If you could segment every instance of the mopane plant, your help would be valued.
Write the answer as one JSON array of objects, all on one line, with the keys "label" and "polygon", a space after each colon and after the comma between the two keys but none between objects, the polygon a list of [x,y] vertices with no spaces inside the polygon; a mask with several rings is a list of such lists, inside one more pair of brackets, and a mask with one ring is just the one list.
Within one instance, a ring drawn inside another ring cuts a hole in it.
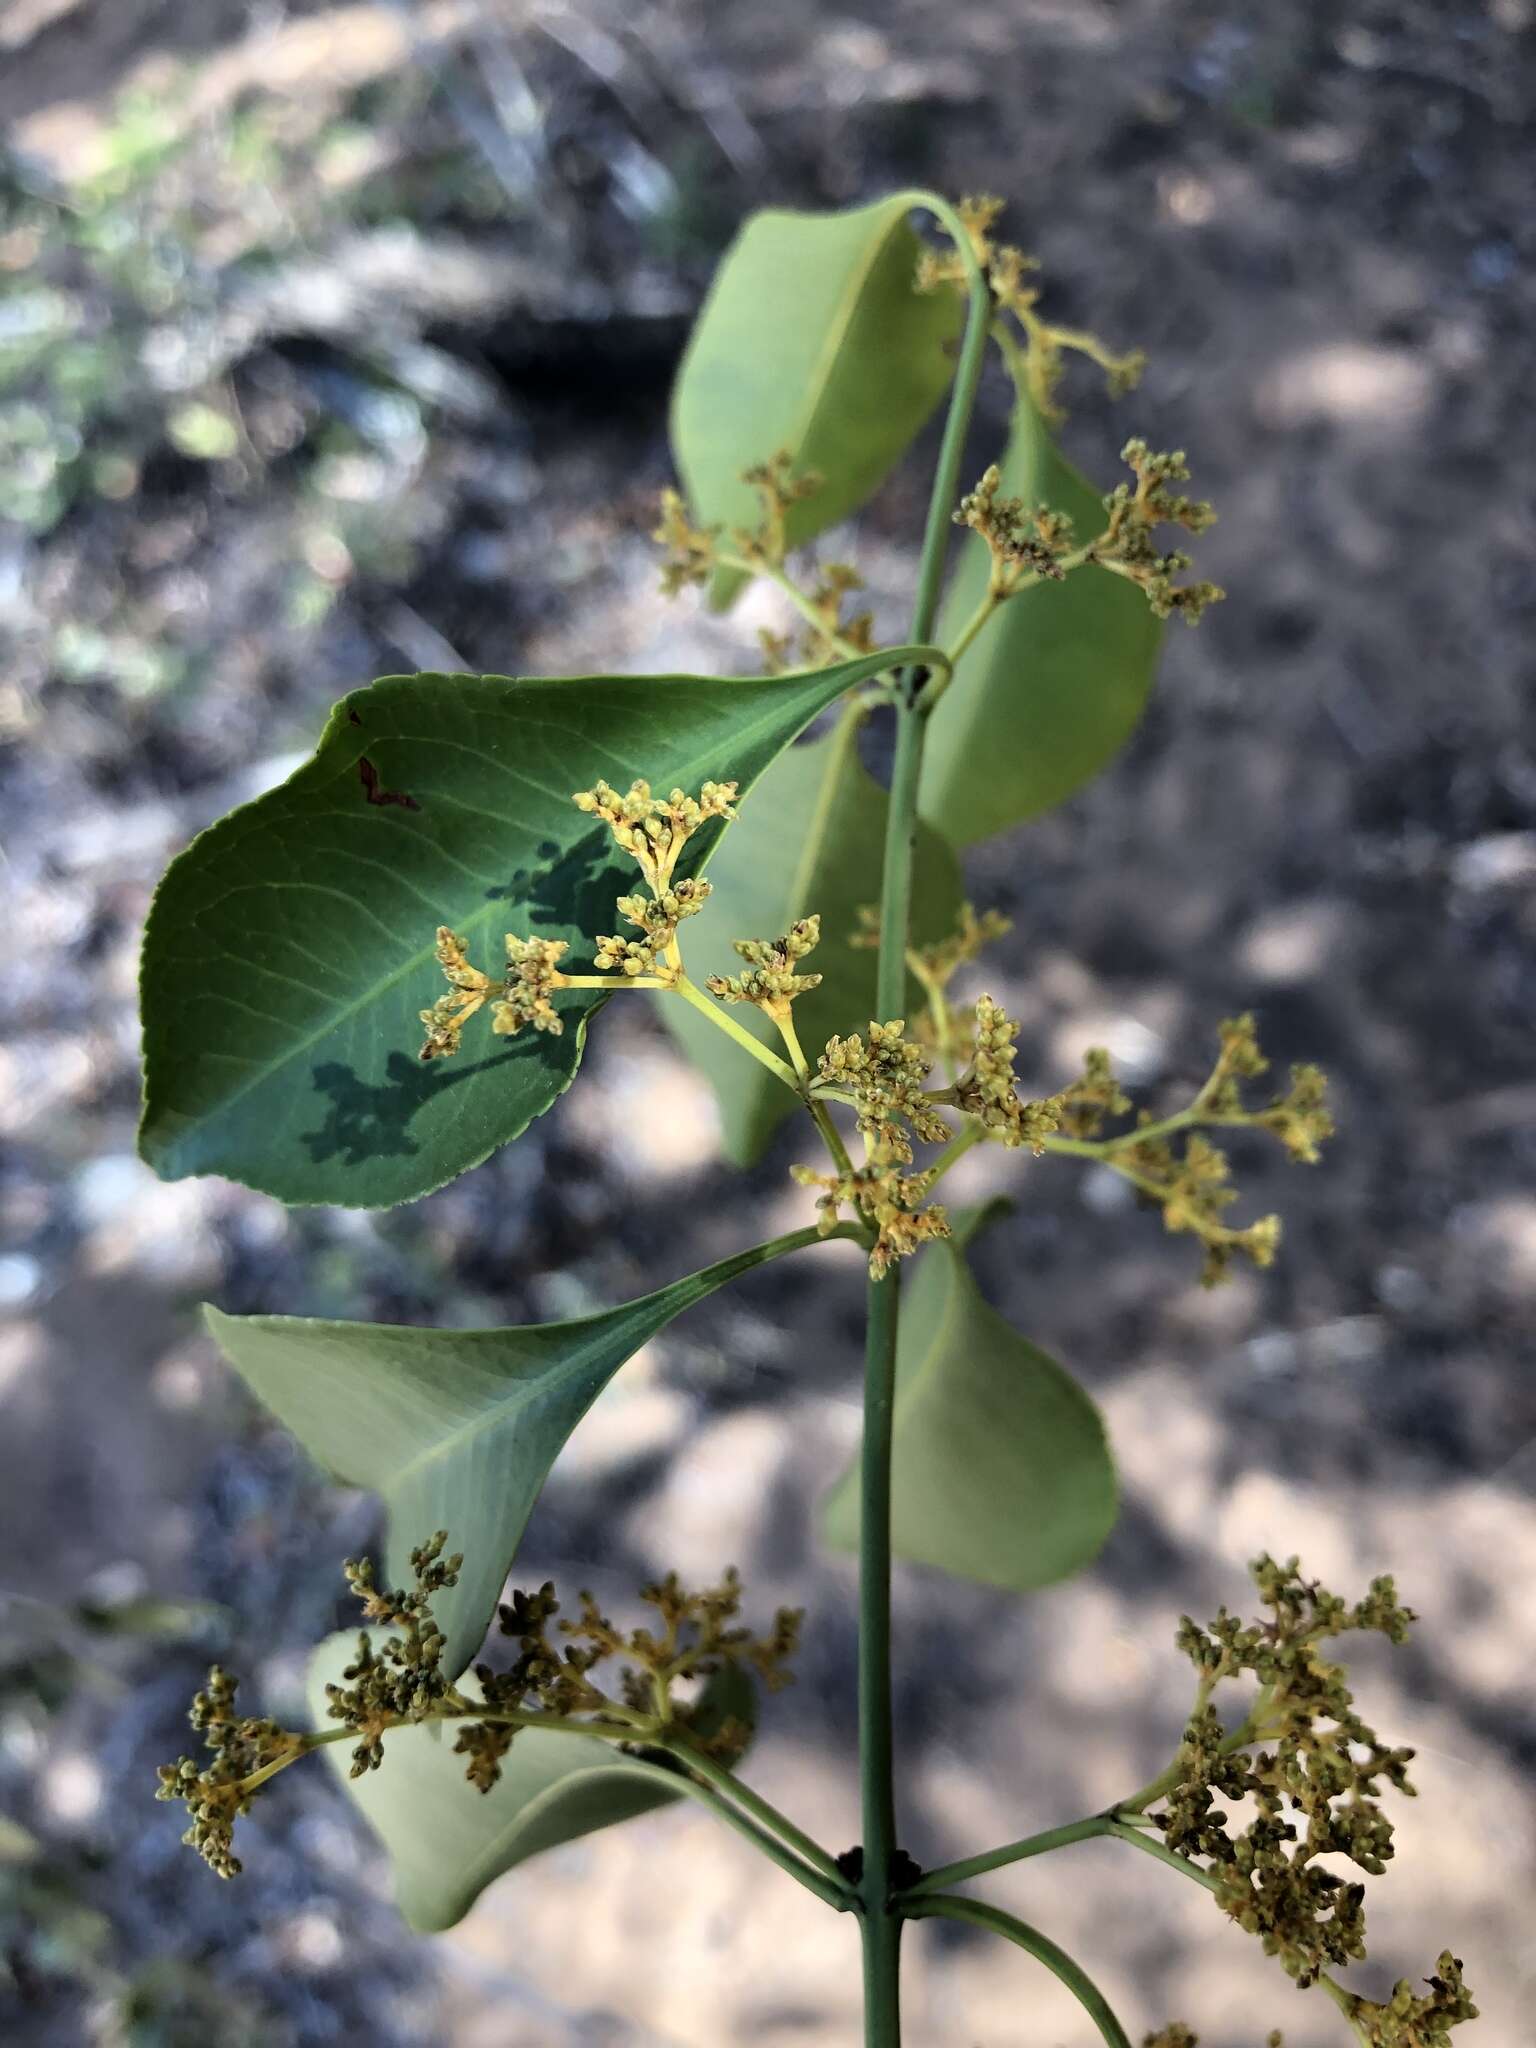
[{"label": "mopane plant", "polygon": [[[750,1163],[785,1116],[803,1120],[807,1224],[625,1304],[568,1322],[465,1332],[208,1312],[212,1333],[251,1388],[331,1473],[383,1496],[389,1531],[384,1565],[346,1564],[367,1628],[316,1650],[310,1731],[247,1714],[219,1669],[191,1708],[208,1755],[165,1766],[159,1796],[186,1804],[189,1840],[221,1876],[238,1872],[234,1829],[269,1780],[317,1748],[337,1765],[393,1857],[401,1911],[417,1929],[447,1928],[499,1874],[541,1850],[687,1796],[859,1928],[869,2048],[897,2044],[902,1925],[937,1916],[992,1929],[1059,1976],[1105,2043],[1129,2039],[1086,1969],[1042,1932],[972,1896],[970,1882],[1010,1862],[1103,1836],[1194,1882],[1371,2048],[1438,2048],[1474,2010],[1454,1956],[1374,2000],[1339,1976],[1365,1956],[1364,1889],[1393,1852],[1383,1793],[1408,1790],[1407,1756],[1362,1721],[1332,1645],[1355,1630],[1402,1638],[1412,1618],[1384,1577],[1352,1605],[1268,1556],[1252,1566],[1262,1619],[1181,1623],[1176,1645],[1194,1666],[1193,1706],[1166,1770],[1107,1810],[924,1872],[899,1845],[890,1702],[893,1555],[1022,1594],[1085,1567],[1115,1520],[1116,1478],[1098,1412],[1070,1375],[987,1305],[968,1258],[988,1213],[950,1213],[941,1183],[968,1148],[1000,1144],[1032,1172],[1057,1154],[1110,1168],[1199,1249],[1205,1283],[1277,1255],[1279,1220],[1234,1221],[1224,1131],[1258,1133],[1309,1164],[1332,1129],[1319,1072],[1300,1066],[1274,1091],[1250,1016],[1217,1024],[1206,1082],[1169,1115],[1137,1109],[1101,1051],[1042,1100],[1015,1086],[1016,1023],[989,994],[957,992],[1005,921],[963,899],[959,852],[1065,798],[1108,762],[1135,724],[1151,683],[1162,624],[1220,599],[1175,542],[1210,525],[1211,507],[1184,495],[1185,457],[1126,443],[1127,479],[1099,494],[1052,444],[1064,356],[1081,352],[1126,390],[1140,367],[1043,313],[1029,260],[999,239],[999,204],[904,193],[844,214],[761,213],[728,251],[682,363],[671,420],[681,490],[662,499],[663,585],[726,608],[752,577],[777,585],[801,622],[792,635],[762,634],[763,678],[389,676],[345,698],[295,775],[204,833],[171,867],[154,901],[144,945],[145,1157],[166,1177],[218,1172],[291,1202],[384,1206],[423,1196],[515,1139],[575,1081],[587,1033],[606,1003],[644,989],[718,1093],[728,1151]],[[583,1591],[503,1587],[543,1481],[571,1431],[630,1356],[689,1306],[744,1271],[838,1237],[863,1247],[869,1270],[862,1455],[826,1504],[825,1537],[859,1553],[859,1846],[836,1853],[750,1787],[757,1696],[787,1679],[802,1616],[745,1624],[735,1570],[703,1590],[664,1576],[618,1625]],[[801,551],[867,500],[948,396],[906,645],[877,646],[854,569]],[[977,380],[994,345],[1015,391],[1009,440],[979,480],[960,475]],[[860,758],[864,720],[893,729],[888,789]],[[955,523],[969,530],[946,594],[944,562]],[[1193,2038],[1176,2023],[1146,2039],[1169,2048]]]}]

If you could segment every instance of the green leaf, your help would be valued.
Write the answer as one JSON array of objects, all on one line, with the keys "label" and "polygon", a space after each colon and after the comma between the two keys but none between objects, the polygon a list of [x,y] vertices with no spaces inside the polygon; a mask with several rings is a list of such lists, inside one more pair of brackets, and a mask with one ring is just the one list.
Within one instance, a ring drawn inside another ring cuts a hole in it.
[{"label": "green leaf", "polygon": [[[1064,1578],[1088,1563],[1105,1541],[1117,1514],[1116,1479],[1101,1418],[1089,1397],[1059,1364],[1020,1336],[981,1296],[966,1256],[968,1238],[987,1216],[956,1218],[956,1237],[925,1249],[904,1294],[898,1350],[893,1473],[893,1548],[900,1557],[1006,1590],[1028,1591]],[[831,1492],[825,1510],[826,1537],[839,1548],[857,1547],[860,1513],[856,1464]]]},{"label": "green leaf", "polygon": [[[821,914],[822,942],[805,967],[823,974],[822,986],[795,1001],[796,1031],[810,1060],[834,1032],[863,1031],[875,1012],[877,961],[875,951],[850,945],[860,905],[874,905],[879,898],[888,798],[858,759],[858,716],[850,711],[827,736],[789,750],[767,771],[736,823],[727,827],[709,870],[714,891],[707,914],[686,929],[687,959],[692,979],[740,970],[733,939],[779,937],[799,916]],[[797,1107],[797,1098],[695,1011],[674,1000],[659,998],[662,1015],[718,1094],[726,1151],[743,1166],[759,1158],[779,1122]],[[940,938],[956,925],[962,894],[958,865],[943,839],[920,827],[914,871],[912,930],[917,944]],[[782,1056],[783,1044],[772,1022],[752,1006],[739,1005],[733,1015]]]},{"label": "green leaf", "polygon": [[[1064,800],[1101,770],[1130,736],[1143,712],[1155,671],[1162,630],[1138,587],[1092,564],[1035,586],[1005,603],[966,652],[929,722],[919,808],[924,818],[958,848],[1025,821]],[[1005,493],[1071,513],[1080,542],[1091,538],[1105,524],[1102,497],[1059,453],[1031,401],[1019,399],[1001,470]],[[989,553],[980,537],[967,536],[954,582],[943,607],[937,639],[951,646],[986,593]]]},{"label": "green leaf", "polygon": [[410,1584],[409,1552],[441,1528],[466,1559],[456,1586],[436,1596],[433,1609],[448,1641],[443,1664],[451,1678],[463,1671],[480,1646],[530,1513],[556,1456],[591,1404],[621,1365],[677,1315],[747,1269],[817,1239],[812,1228],[748,1249],[623,1306],[564,1322],[487,1330],[440,1330],[275,1316],[232,1317],[206,1307],[209,1331],[254,1393],[327,1469],[343,1481],[380,1492],[389,1514],[384,1574],[393,1585]]},{"label": "green leaf", "polygon": [[[434,675],[387,678],[341,700],[313,757],[283,784],[212,826],[171,865],[151,906],[141,968],[146,1080],[140,1151],[165,1179],[217,1172],[292,1202],[384,1206],[427,1194],[515,1137],[570,1085],[600,993],[571,992],[558,999],[566,1030],[497,1040],[486,1026],[455,1060],[421,1064],[419,1015],[445,988],[432,950],[440,923],[465,935],[478,966],[495,970],[506,931],[570,941],[573,963],[589,963],[594,933],[614,928],[614,898],[634,886],[635,868],[570,795],[604,777],[621,786],[640,776],[663,788],[736,778],[745,790],[812,717],[848,688],[913,652],[893,650],[833,668],[765,681],[623,676],[560,680]],[[718,833],[710,826],[689,847],[684,865],[696,872]]]},{"label": "green leaf", "polygon": [[[921,245],[908,220],[910,200],[898,197],[849,211],[821,215],[769,209],[751,217],[723,258],[683,359],[672,401],[671,432],[675,460],[697,519],[727,529],[754,528],[761,514],[757,493],[740,479],[742,470],[787,449],[797,474],[815,470],[822,487],[789,510],[789,544],[798,546],[859,508],[889,473],[937,405],[954,374],[950,347],[960,332],[964,307],[953,291],[918,294],[913,283]],[[725,607],[747,579],[738,571],[720,572],[712,594],[716,606]]]},{"label": "green leaf", "polygon": [[[686,1794],[687,1784],[676,1770],[592,1739],[534,1729],[517,1733],[493,1790],[483,1795],[464,1778],[465,1758],[454,1753],[452,1729],[418,1725],[386,1734],[383,1766],[350,1780],[350,1750],[344,1742],[329,1746],[324,1753],[392,1858],[398,1907],[413,1930],[437,1933],[455,1924],[494,1879],[539,1852],[656,1809]],[[356,1631],[327,1638],[312,1660],[309,1688],[311,1712],[325,1726],[325,1683],[336,1681],[355,1650]],[[706,1732],[712,1694],[718,1718],[752,1719],[751,1685],[729,1668],[712,1683],[699,1719]],[[471,1698],[480,1694],[470,1678],[460,1687]]]}]

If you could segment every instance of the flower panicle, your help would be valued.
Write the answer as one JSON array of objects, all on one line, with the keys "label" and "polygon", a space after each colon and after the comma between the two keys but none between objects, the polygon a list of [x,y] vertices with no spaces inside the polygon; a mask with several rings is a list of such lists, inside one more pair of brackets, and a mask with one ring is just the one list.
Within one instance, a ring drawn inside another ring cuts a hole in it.
[{"label": "flower panicle", "polygon": [[[1198,1675],[1196,1698],[1173,1769],[1151,1815],[1170,1851],[1202,1864],[1221,1909],[1260,1942],[1302,1988],[1365,1955],[1364,1880],[1382,1874],[1393,1850],[1393,1827],[1380,1802],[1384,1786],[1411,1795],[1411,1749],[1386,1745],[1359,1713],[1345,1670],[1323,1647],[1344,1634],[1375,1633],[1401,1644],[1414,1620],[1390,1576],[1377,1577],[1353,1604],[1305,1577],[1295,1556],[1282,1563],[1265,1554],[1250,1567],[1266,1616],[1246,1624],[1223,1607],[1207,1625],[1183,1617],[1175,1641]],[[1400,1982],[1388,2004],[1376,2005],[1328,1983],[1372,2048],[1444,2048],[1450,2027],[1476,2015],[1455,1958],[1443,1954],[1426,1997]],[[1230,1735],[1212,1699],[1218,1685],[1246,1678],[1259,1688],[1248,1717]],[[1227,1807],[1245,1801],[1254,1815],[1243,1827],[1230,1819]],[[1362,1876],[1345,1879],[1324,1858],[1351,1862]]]},{"label": "flower panicle", "polygon": [[[1134,389],[1146,366],[1146,355],[1138,349],[1116,354],[1092,333],[1051,323],[1040,312],[1039,260],[1016,246],[999,241],[997,233],[1005,203],[994,195],[966,195],[956,207],[998,315],[1013,322],[1022,343],[1022,379],[1026,392],[1047,424],[1058,424],[1066,415],[1057,398],[1067,352],[1080,353],[1100,367],[1112,398]],[[966,289],[968,273],[958,250],[927,250],[920,255],[915,282],[918,290]]]},{"label": "flower panicle", "polygon": [[1128,1114],[1134,1106],[1115,1076],[1109,1054],[1102,1047],[1088,1051],[1082,1075],[1055,1099],[1060,1130],[1076,1150],[1088,1149],[1129,1180],[1145,1200],[1160,1206],[1166,1229],[1195,1236],[1203,1246],[1202,1283],[1212,1287],[1227,1278],[1238,1256],[1263,1269],[1274,1262],[1283,1231],[1278,1216],[1267,1215],[1240,1229],[1225,1222],[1225,1213],[1238,1198],[1227,1155],[1204,1132],[1218,1127],[1267,1131],[1296,1163],[1315,1164],[1335,1127],[1322,1070],[1310,1065],[1292,1067],[1289,1087],[1261,1107],[1250,1106],[1242,1085],[1269,1072],[1251,1012],[1221,1022],[1217,1058],[1209,1075],[1185,1110],[1156,1121],[1144,1110],[1133,1128],[1106,1136],[1106,1124]]},{"label": "flower panicle", "polygon": [[[686,846],[707,823],[735,819],[736,782],[705,781],[696,797],[677,787],[661,797],[641,778],[622,793],[602,780],[572,797],[577,809],[606,823],[616,846],[635,860],[647,889],[616,898],[618,917],[639,935],[597,934],[593,942],[596,974],[615,976],[614,987],[631,980],[670,985],[682,974],[678,928],[705,907],[712,889],[705,879],[675,873]],[[458,1053],[465,1025],[488,1004],[494,1033],[514,1037],[526,1027],[558,1037],[565,1025],[553,998],[572,985],[610,985],[574,975],[562,964],[570,950],[569,941],[505,934],[506,967],[499,979],[480,970],[470,961],[466,940],[447,926],[438,927],[434,953],[449,990],[419,1015],[426,1031],[419,1057],[428,1062]]]}]

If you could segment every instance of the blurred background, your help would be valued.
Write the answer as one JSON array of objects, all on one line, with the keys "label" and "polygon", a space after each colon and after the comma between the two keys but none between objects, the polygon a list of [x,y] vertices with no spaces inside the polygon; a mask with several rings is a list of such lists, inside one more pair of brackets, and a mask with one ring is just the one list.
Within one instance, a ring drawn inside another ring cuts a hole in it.
[{"label": "blurred background", "polygon": [[[221,1888],[149,1795],[211,1653],[292,1714],[307,1647],[344,1614],[338,1563],[377,1534],[372,1503],[322,1481],[246,1399],[199,1332],[195,1305],[468,1324],[550,1317],[617,1300],[802,1215],[788,1138],[747,1182],[720,1166],[712,1103],[638,1004],[609,1008],[576,1089],[513,1149],[434,1198],[395,1213],[294,1212],[218,1181],[159,1186],[135,1160],[137,937],[153,882],[190,833],[297,764],[336,695],[381,672],[749,668],[764,599],[724,623],[660,602],[645,528],[668,469],[663,403],[690,317],[734,224],[760,202],[844,205],[908,183],[1007,194],[1012,236],[1043,257],[1050,314],[1151,353],[1143,389],[1114,408],[1077,372],[1068,448],[1106,481],[1128,432],[1185,448],[1222,517],[1199,560],[1232,594],[1195,635],[1174,630],[1154,708],[1113,771],[1065,808],[971,861],[972,894],[1015,917],[990,982],[1025,1024],[1022,1066],[1042,1093],[1101,1042],[1156,1103],[1204,1075],[1217,1018],[1252,1006],[1276,1062],[1316,1057],[1335,1079],[1341,1136],[1317,1171],[1255,1155],[1242,1184],[1289,1229],[1278,1268],[1203,1294],[1192,1249],[1065,1160],[1008,1172],[1022,1208],[978,1253],[993,1301],[1089,1382],[1107,1412],[1127,1490],[1122,1524],[1092,1573],[1026,1604],[909,1570],[897,1589],[905,1840],[930,1863],[1092,1809],[1162,1766],[1189,1701],[1176,1617],[1246,1600],[1244,1561],[1267,1545],[1351,1594],[1389,1567],[1424,1620],[1410,1649],[1360,1659],[1366,1716],[1421,1752],[1392,1870],[1373,1886],[1371,1991],[1457,1951],[1487,2015],[1467,2040],[1514,2048],[1536,2008],[1536,1393],[1529,1359],[1536,1292],[1536,721],[1533,717],[1533,0],[1299,0],[1263,11],[1215,0],[516,4],[4,0],[0,13],[0,719],[7,917],[0,1080],[0,2032],[9,2043],[410,2048],[846,2048],[859,2010],[854,1932],[692,1812],[593,1837],[511,1875],[447,1938],[411,1939],[392,1913],[383,1861],[320,1766],[287,1773],[249,1827],[244,1879]],[[773,1704],[753,1769],[837,1847],[854,1840],[851,1571],[816,1543],[814,1505],[856,1438],[857,1255],[755,1274],[647,1347],[575,1436],[533,1524],[524,1566],[615,1602],[655,1569],[742,1566],[754,1605],[809,1608],[800,1684]],[[986,1889],[1090,1959],[1134,2036],[1180,2016],[1213,2048],[1339,2042],[1339,2015],[1291,1985],[1191,1887],[1101,1843],[997,1876]],[[910,1935],[908,2048],[1085,2043],[1083,2020],[1021,1955],[925,1927]],[[863,520],[855,546],[888,637],[900,637],[924,490],[924,449]],[[1004,395],[989,382],[974,469],[994,452]]]}]

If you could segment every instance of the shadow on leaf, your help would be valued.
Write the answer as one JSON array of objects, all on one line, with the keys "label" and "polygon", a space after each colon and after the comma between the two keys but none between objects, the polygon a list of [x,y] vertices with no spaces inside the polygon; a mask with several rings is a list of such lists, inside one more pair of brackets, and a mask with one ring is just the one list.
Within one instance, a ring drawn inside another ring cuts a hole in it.
[{"label": "shadow on leaf", "polygon": [[411,1121],[433,1098],[483,1072],[528,1054],[530,1045],[507,1046],[491,1057],[450,1072],[425,1065],[396,1050],[389,1054],[383,1083],[365,1082],[353,1067],[337,1062],[321,1063],[311,1072],[316,1091],[330,1100],[329,1109],[319,1129],[301,1135],[312,1162],[321,1165],[339,1157],[349,1166],[376,1159],[412,1156],[420,1149],[408,1134]]}]

